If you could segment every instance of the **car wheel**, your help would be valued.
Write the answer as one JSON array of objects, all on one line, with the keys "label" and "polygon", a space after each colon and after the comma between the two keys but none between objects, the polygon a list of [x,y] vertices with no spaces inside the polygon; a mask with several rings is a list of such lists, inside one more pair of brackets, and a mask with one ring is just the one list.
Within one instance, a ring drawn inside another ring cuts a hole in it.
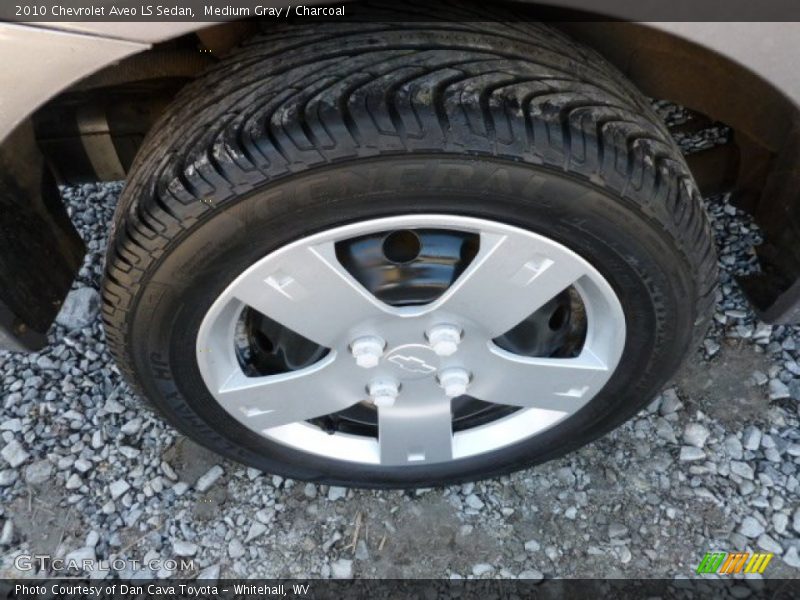
[{"label": "car wheel", "polygon": [[245,464],[297,479],[360,486],[430,486],[497,475],[557,457],[598,437],[639,411],[675,371],[708,321],[716,279],[716,262],[707,219],[685,162],[645,99],[600,57],[541,24],[315,24],[257,36],[185,90],[145,140],[119,205],[107,263],[104,314],[111,349],[130,382],[178,428],[203,445]]}]

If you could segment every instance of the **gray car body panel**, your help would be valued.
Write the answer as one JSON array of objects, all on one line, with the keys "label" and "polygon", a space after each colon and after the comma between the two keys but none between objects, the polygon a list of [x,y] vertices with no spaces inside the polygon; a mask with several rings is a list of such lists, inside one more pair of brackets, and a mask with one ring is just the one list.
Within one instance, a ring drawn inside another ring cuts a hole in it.
[{"label": "gray car body panel", "polygon": [[90,35],[85,35],[8,23],[0,23],[0,75],[0,139],[5,139],[13,129],[42,104],[74,83],[104,67],[132,54],[146,50],[151,46],[147,43],[111,39]]}]

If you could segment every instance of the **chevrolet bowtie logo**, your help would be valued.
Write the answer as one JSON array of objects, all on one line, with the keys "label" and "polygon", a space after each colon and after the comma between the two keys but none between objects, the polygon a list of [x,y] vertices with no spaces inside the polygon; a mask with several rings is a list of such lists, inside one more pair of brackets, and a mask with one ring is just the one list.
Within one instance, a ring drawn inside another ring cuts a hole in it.
[{"label": "chevrolet bowtie logo", "polygon": [[416,357],[404,355],[396,354],[388,358],[388,361],[392,363],[396,366],[408,372],[415,373],[429,374],[436,371],[436,367],[435,367]]}]

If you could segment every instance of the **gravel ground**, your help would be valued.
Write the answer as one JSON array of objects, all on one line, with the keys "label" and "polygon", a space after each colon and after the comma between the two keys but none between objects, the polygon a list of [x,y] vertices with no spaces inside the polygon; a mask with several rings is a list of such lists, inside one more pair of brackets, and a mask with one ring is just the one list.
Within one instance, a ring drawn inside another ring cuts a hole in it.
[{"label": "gravel ground", "polygon": [[[33,575],[15,571],[13,558],[22,553],[50,553],[58,556],[138,559],[192,557],[196,567],[189,571],[120,571],[119,576],[378,577],[522,577],[690,577],[706,551],[762,550],[775,553],[765,577],[800,577],[800,428],[800,327],[765,326],[754,317],[732,277],[757,268],[752,247],[760,242],[756,228],[723,197],[708,200],[724,271],[713,328],[672,385],[633,420],[605,438],[565,458],[508,477],[442,489],[408,492],[347,490],[286,480],[224,461],[178,434],[132,395],[109,358],[97,309],[107,225],[122,187],[114,183],[64,189],[70,212],[88,245],[89,255],[46,349],[34,355],[0,353],[0,576]],[[100,578],[116,573],[94,572]]]}]

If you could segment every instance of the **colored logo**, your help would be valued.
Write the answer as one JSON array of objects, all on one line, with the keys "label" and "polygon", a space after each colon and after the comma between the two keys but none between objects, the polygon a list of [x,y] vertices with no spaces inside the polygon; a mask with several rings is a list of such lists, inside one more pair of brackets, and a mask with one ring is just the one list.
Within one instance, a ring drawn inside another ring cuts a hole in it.
[{"label": "colored logo", "polygon": [[696,570],[696,574],[704,574],[713,573],[724,574],[747,573],[763,573],[773,556],[773,553],[750,553],[746,552],[740,553],[710,552],[706,553]]}]

